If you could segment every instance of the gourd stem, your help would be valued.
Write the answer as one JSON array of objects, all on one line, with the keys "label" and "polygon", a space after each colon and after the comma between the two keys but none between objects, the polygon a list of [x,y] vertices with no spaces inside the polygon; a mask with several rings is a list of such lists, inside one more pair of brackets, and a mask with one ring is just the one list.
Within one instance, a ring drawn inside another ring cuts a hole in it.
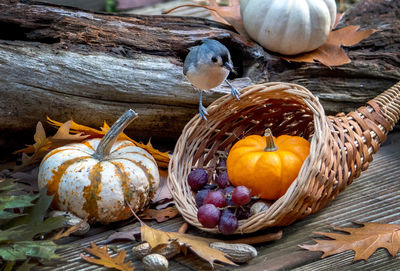
[{"label": "gourd stem", "polygon": [[264,151],[268,152],[272,152],[277,150],[278,149],[274,142],[274,140],[270,128],[267,128],[264,135],[265,135],[266,139],[266,148],[265,146]]},{"label": "gourd stem", "polygon": [[133,110],[129,109],[115,122],[101,140],[94,154],[93,153],[93,157],[99,160],[102,160],[109,155],[112,147],[122,132],[133,120],[137,118],[138,114]]}]

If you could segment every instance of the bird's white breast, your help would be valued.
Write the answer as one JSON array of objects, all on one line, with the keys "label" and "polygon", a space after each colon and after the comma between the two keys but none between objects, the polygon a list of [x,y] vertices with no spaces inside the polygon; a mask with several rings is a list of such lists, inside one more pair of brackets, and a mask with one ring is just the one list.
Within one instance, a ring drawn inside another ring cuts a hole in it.
[{"label": "bird's white breast", "polygon": [[222,67],[213,65],[200,65],[195,69],[189,69],[186,75],[191,84],[198,88],[202,90],[208,90],[214,88],[218,86],[226,79],[229,74],[228,70]]}]

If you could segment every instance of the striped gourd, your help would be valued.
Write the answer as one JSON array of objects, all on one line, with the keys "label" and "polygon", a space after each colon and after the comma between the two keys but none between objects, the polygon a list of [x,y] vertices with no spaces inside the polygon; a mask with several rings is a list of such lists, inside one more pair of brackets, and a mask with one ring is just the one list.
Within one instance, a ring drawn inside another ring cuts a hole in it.
[{"label": "striped gourd", "polygon": [[89,222],[97,222],[106,223],[128,219],[132,214],[127,203],[127,201],[134,211],[140,211],[146,207],[159,185],[159,174],[157,165],[153,157],[143,149],[135,146],[132,142],[126,140],[115,142],[122,131],[137,115],[134,111],[128,110],[111,128],[102,139],[91,139],[83,142],[63,146],[48,153],[41,162],[38,179],[40,188],[47,186],[49,196],[54,194],[53,207],[58,210],[69,211],[82,218],[89,216]]}]

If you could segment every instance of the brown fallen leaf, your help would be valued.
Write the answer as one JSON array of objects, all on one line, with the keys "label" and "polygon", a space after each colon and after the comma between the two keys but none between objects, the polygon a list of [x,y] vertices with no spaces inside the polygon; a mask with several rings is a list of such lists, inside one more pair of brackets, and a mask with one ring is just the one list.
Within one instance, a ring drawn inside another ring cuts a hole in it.
[{"label": "brown fallen leaf", "polygon": [[240,0],[229,0],[227,6],[219,6],[216,0],[209,0],[209,5],[204,5],[188,4],[180,5],[162,13],[167,14],[171,12],[176,9],[184,7],[197,7],[204,8],[209,10],[214,20],[226,24],[231,25],[240,35],[244,39],[249,39],[246,31],[245,30],[241,16],[240,9]]},{"label": "brown fallen leaf", "polygon": [[186,233],[189,227],[189,224],[186,222],[184,222],[180,227],[177,232],[182,234]]},{"label": "brown fallen leaf", "polygon": [[86,218],[82,220],[78,223],[66,229],[62,229],[49,239],[52,240],[58,240],[64,237],[68,237],[68,236],[76,231],[85,223],[87,223],[88,219],[88,217],[86,217]]},{"label": "brown fallen leaf", "polygon": [[210,6],[215,11],[211,11],[213,18],[217,21],[231,25],[243,38],[250,39],[244,27],[240,11],[240,0],[230,0],[228,6],[219,6],[215,0],[209,0]]},{"label": "brown fallen leaf", "polygon": [[[159,167],[163,168],[167,168],[170,158],[168,152],[161,152],[155,149],[150,142],[150,141],[146,144],[139,142],[135,141],[129,137],[125,133],[121,133],[119,137],[120,140],[129,140],[137,146],[146,150],[153,156],[157,163]],[[71,124],[70,129],[70,133],[86,135],[89,138],[99,138],[103,137],[110,128],[108,124],[104,122],[102,127],[100,127],[100,130],[89,127],[82,125],[70,120]],[[59,127],[61,128],[63,124],[60,122],[51,119],[47,116],[48,123],[56,128]]]},{"label": "brown fallen leaf", "polygon": [[[38,166],[33,168],[25,171],[13,172],[6,170],[0,171],[0,178],[5,177],[11,178],[15,179],[15,183],[19,188],[20,191],[23,191],[27,193],[35,193],[39,192],[38,183]],[[14,163],[13,166],[15,166]]]},{"label": "brown fallen leaf", "polygon": [[[22,161],[21,165],[15,167],[13,171],[17,171],[27,166],[40,162],[43,157],[51,150],[62,146],[66,144],[83,141],[90,136],[80,133],[70,134],[71,121],[61,124],[57,132],[54,136],[46,137],[45,131],[41,122],[37,122],[36,131],[34,135],[34,139],[35,143],[33,145],[29,145],[25,148],[17,151],[14,153],[22,153]],[[33,154],[30,156],[27,154]]]},{"label": "brown fallen leaf", "polygon": [[131,261],[125,262],[126,254],[126,250],[121,250],[116,256],[112,257],[108,254],[107,246],[99,247],[93,242],[91,242],[91,248],[86,248],[85,250],[94,256],[98,257],[98,259],[87,256],[83,254],[80,255],[83,259],[91,263],[93,263],[107,267],[112,268],[123,271],[132,271],[136,268],[133,266],[131,266]]},{"label": "brown fallen leaf", "polygon": [[348,250],[353,250],[355,253],[353,261],[362,260],[366,260],[379,248],[385,248],[394,257],[400,249],[400,225],[392,224],[368,223],[357,223],[355,224],[363,225],[363,227],[357,228],[349,228],[331,227],[335,230],[349,233],[350,234],[333,233],[315,232],[315,234],[319,234],[334,240],[314,240],[318,243],[310,245],[300,245],[300,247],[311,251],[322,251],[325,253],[321,256],[322,258]]},{"label": "brown fallen leaf", "polygon": [[154,219],[159,223],[166,221],[178,215],[180,213],[179,212],[176,207],[169,207],[165,209],[155,210],[157,209],[147,209],[144,211],[139,215],[141,219]]},{"label": "brown fallen leaf", "polygon": [[115,241],[121,241],[119,240],[130,241],[135,241],[140,240],[141,229],[140,226],[138,226],[131,230],[127,231],[122,231],[116,232],[112,234],[105,240],[99,243],[99,244],[103,245],[111,243]]},{"label": "brown fallen leaf", "polygon": [[369,37],[373,33],[377,31],[376,29],[372,29],[357,31],[360,26],[351,25],[340,29],[332,31],[331,32],[326,42],[321,46],[313,51],[295,56],[294,57],[282,56],[282,58],[288,61],[301,62],[307,62],[312,63],[318,61],[323,64],[327,66],[339,66],[351,62],[349,57],[341,46],[352,46],[358,43],[362,40]]},{"label": "brown fallen leaf", "polygon": [[218,240],[209,239],[187,234],[183,234],[175,232],[165,232],[160,230],[154,229],[142,223],[141,230],[141,235],[142,241],[147,241],[153,249],[159,246],[165,245],[173,241],[178,241],[181,245],[181,249],[189,248],[191,250],[200,257],[207,261],[213,267],[214,261],[218,261],[225,264],[236,265],[235,263],[226,258],[224,253],[218,250],[209,247],[209,244]]},{"label": "brown fallen leaf", "polygon": [[[64,123],[55,121],[47,117],[48,123],[58,129],[55,135],[47,137],[45,131],[41,122],[38,122],[34,136],[35,143],[15,152],[16,153],[22,153],[22,163],[14,168],[14,171],[18,171],[32,164],[39,163],[44,156],[50,151],[56,148],[72,143],[80,142],[86,139],[97,138],[103,137],[110,127],[104,122],[103,126],[99,130],[78,124],[71,120]],[[149,142],[145,144],[137,142],[128,137],[126,134],[122,133],[119,138],[122,140],[128,140],[132,142],[137,146],[146,150],[154,157],[159,167],[167,169],[170,158],[168,152],[161,152],[153,148],[152,144]]]},{"label": "brown fallen leaf", "polygon": [[[318,61],[327,66],[338,66],[352,62],[345,52],[340,46],[352,46],[369,37],[373,33],[378,30],[373,29],[357,31],[360,26],[355,26],[351,25],[340,29],[331,31],[326,42],[321,46],[313,51],[297,55],[298,56],[280,56],[284,59],[288,61],[312,63]],[[229,6],[219,6],[215,0],[209,0],[209,5],[202,5],[186,4],[175,7],[163,13],[165,14],[169,13],[178,8],[187,6],[207,8],[216,21],[230,25],[237,31],[247,44],[251,46],[249,37],[244,27],[240,12],[240,0],[229,0]],[[334,27],[336,27],[343,16],[343,13],[338,13],[335,22]]]},{"label": "brown fallen leaf", "polygon": [[173,198],[173,197],[167,185],[168,171],[169,170],[164,170],[160,169],[159,171],[160,175],[160,180],[158,188],[154,196],[151,200],[151,204],[157,204],[163,202],[163,203],[167,200],[169,200]]}]

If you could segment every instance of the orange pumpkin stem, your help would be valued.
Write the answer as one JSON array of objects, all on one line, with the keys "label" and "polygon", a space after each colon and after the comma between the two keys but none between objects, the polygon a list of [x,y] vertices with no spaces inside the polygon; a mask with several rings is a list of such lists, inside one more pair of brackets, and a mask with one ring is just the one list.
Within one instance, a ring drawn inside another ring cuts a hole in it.
[{"label": "orange pumpkin stem", "polygon": [[95,159],[102,160],[109,155],[112,147],[117,140],[119,136],[123,131],[133,120],[137,118],[138,114],[133,110],[129,109],[115,122],[101,140],[93,156]]},{"label": "orange pumpkin stem", "polygon": [[265,135],[266,139],[266,148],[265,146],[264,151],[268,152],[272,152],[278,150],[277,146],[275,145],[272,133],[270,129],[271,128],[267,128],[264,135]]}]

